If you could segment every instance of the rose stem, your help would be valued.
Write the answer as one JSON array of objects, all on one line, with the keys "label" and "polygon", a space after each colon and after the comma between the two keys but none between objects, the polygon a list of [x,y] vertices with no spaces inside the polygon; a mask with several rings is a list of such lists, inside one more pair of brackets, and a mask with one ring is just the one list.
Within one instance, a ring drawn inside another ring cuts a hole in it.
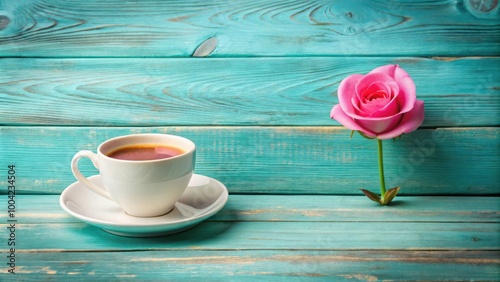
[{"label": "rose stem", "polygon": [[382,141],[383,140],[377,139],[378,145],[378,159],[379,173],[380,179],[381,197],[383,198],[386,192],[385,183],[384,173],[383,162],[383,150]]}]

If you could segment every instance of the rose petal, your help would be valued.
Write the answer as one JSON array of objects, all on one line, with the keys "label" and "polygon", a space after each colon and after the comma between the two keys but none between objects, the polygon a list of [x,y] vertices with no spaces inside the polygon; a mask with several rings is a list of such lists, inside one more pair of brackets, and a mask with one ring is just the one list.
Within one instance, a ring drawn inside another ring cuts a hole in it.
[{"label": "rose petal", "polygon": [[376,68],[369,73],[380,73],[385,74],[394,78],[398,82],[400,95],[398,95],[398,103],[400,107],[400,113],[406,113],[412,109],[416,99],[416,88],[414,82],[406,71],[397,65],[387,65]]},{"label": "rose petal", "polygon": [[376,135],[372,132],[362,127],[344,112],[340,105],[336,104],[332,109],[331,114],[331,118],[336,120],[341,124],[348,129],[353,130],[361,131],[362,132],[367,136],[373,139]]},{"label": "rose petal", "polygon": [[[338,89],[339,102],[345,114],[354,119],[358,120],[377,121],[382,118],[386,120],[390,119],[394,119],[395,115],[409,111],[413,107],[412,101],[416,101],[416,94],[415,85],[413,81],[404,70],[397,65],[387,65],[375,69],[365,76],[358,74],[350,75],[341,82]],[[369,74],[372,79],[375,79],[388,85],[393,95],[393,100],[387,104],[386,108],[380,110],[376,113],[366,113],[360,106],[360,96],[356,89],[362,90],[362,87],[368,87],[375,82],[365,79]],[[391,78],[391,74],[401,79],[401,83],[397,83]],[[391,123],[386,121],[386,126]],[[383,128],[384,126],[379,127]]]},{"label": "rose petal", "polygon": [[400,89],[400,93],[398,97],[398,104],[399,104],[401,108],[400,112],[405,113],[413,109],[416,99],[416,87],[414,82],[410,77],[406,77],[399,80],[398,79],[398,84]]},{"label": "rose petal", "polygon": [[[394,82],[393,78],[385,74],[381,73],[372,73],[361,77],[355,87],[356,92],[359,96],[360,95],[373,84],[376,82],[383,82],[387,83]],[[358,97],[361,99],[362,101],[362,97]]]},{"label": "rose petal", "polygon": [[397,65],[387,65],[376,68],[364,76],[359,74],[349,76],[340,83],[338,91],[339,104],[334,107],[331,112],[331,117],[335,119],[347,128],[360,131],[371,137],[379,133],[378,139],[388,139],[396,137],[403,133],[408,133],[416,129],[422,124],[424,117],[424,106],[423,101],[416,100],[416,89],[415,84],[407,72]]},{"label": "rose petal", "polygon": [[399,113],[400,111],[400,109],[398,104],[395,100],[397,99],[394,99],[388,103],[382,108],[375,112],[374,111],[370,117],[377,118],[390,117],[395,115]]},{"label": "rose petal", "polygon": [[355,74],[349,76],[342,80],[338,88],[338,93],[339,105],[342,107],[343,111],[349,115],[355,115],[355,110],[351,101],[354,96],[356,96],[355,92],[355,88],[358,81],[364,76],[359,74]]},{"label": "rose petal", "polygon": [[387,75],[395,79],[395,80],[399,80],[404,78],[409,77],[409,74],[403,69],[398,66],[400,65],[394,64],[390,64],[392,65],[387,65],[379,67],[376,68],[369,72],[369,74],[372,73],[382,73]]},{"label": "rose petal", "polygon": [[412,110],[404,114],[403,117],[398,126],[394,128],[387,132],[381,134],[376,137],[381,140],[394,138],[404,133],[409,133],[415,130],[423,123],[424,117],[424,101],[416,100],[416,101]]},{"label": "rose petal", "polygon": [[[373,116],[380,110],[386,107],[390,102],[390,97],[383,97],[381,98],[373,99],[373,100],[365,102],[366,103],[361,103],[359,107],[362,111],[365,116],[369,116],[369,117]],[[384,95],[385,96],[385,94],[381,94],[379,95]]]},{"label": "rose petal", "polygon": [[[398,91],[399,87],[395,81],[383,82],[378,82],[372,83],[363,95],[365,99],[359,107],[362,111],[361,116],[368,117],[389,117],[398,114],[400,108],[398,104],[396,99],[398,95]],[[370,99],[378,95],[381,98],[375,99]]]},{"label": "rose petal", "polygon": [[391,95],[391,87],[388,86],[388,83],[380,82],[381,81],[376,81],[363,91],[360,96],[361,96],[363,103],[367,103],[375,99],[386,98],[390,95]]},{"label": "rose petal", "polygon": [[359,115],[362,116],[366,114],[361,109],[360,107],[361,103],[358,99],[356,95],[351,99],[351,104],[355,110],[354,114],[357,115]]},{"label": "rose petal", "polygon": [[402,117],[403,116],[399,114],[388,118],[380,119],[356,119],[356,121],[360,126],[373,132],[377,134],[382,133],[386,131],[391,130],[398,125]]},{"label": "rose petal", "polygon": [[[397,95],[399,87],[392,77],[382,73],[374,73],[362,77],[356,85],[356,93],[359,101],[358,107],[359,111],[355,112],[356,115],[348,115],[355,119],[370,117],[376,118],[381,117],[389,117],[398,113],[399,105],[389,105],[392,103],[396,103],[398,102],[394,99]],[[385,99],[380,101],[376,101],[374,100]]]}]

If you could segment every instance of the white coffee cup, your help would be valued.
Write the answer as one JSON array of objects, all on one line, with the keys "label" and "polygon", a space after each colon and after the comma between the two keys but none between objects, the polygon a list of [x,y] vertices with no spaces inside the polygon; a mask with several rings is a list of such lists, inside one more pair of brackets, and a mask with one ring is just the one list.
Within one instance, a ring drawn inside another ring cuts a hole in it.
[{"label": "white coffee cup", "polygon": [[[71,168],[74,175],[78,181],[94,192],[117,203],[127,214],[139,217],[150,217],[163,215],[171,211],[187,187],[194,171],[195,163],[195,145],[192,141],[179,136],[164,134],[133,134],[110,139],[102,143],[97,150],[97,154],[87,150],[80,151],[72,158]],[[140,145],[152,145],[173,147],[181,150],[181,154],[172,157],[152,160],[125,160],[109,157],[110,153],[124,147],[137,146]],[[78,168],[78,162],[83,157],[88,157],[99,171],[104,187],[100,187],[84,177]]]}]

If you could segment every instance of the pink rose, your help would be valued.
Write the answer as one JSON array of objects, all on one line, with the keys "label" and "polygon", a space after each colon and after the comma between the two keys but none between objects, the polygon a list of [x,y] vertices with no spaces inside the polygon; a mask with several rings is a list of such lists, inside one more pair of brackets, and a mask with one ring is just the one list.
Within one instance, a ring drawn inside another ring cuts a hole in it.
[{"label": "pink rose", "polygon": [[416,88],[413,80],[409,77],[408,73],[397,65],[386,65],[377,68],[365,75],[357,74],[350,75],[341,82],[338,89],[339,104],[335,105],[331,112],[331,117],[349,129],[359,131],[368,137],[383,140],[397,137],[402,134],[414,131],[421,125],[424,119],[424,102],[416,99]]}]

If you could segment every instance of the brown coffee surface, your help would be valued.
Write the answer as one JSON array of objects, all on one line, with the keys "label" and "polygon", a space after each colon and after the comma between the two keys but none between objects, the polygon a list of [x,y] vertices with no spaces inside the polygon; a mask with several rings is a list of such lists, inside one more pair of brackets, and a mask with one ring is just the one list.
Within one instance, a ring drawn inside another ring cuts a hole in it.
[{"label": "brown coffee surface", "polygon": [[175,147],[171,147],[162,145],[133,145],[131,146],[123,147],[115,150],[106,155],[112,158],[123,160],[140,161],[149,160],[153,160],[169,158],[182,154],[183,150]]}]

